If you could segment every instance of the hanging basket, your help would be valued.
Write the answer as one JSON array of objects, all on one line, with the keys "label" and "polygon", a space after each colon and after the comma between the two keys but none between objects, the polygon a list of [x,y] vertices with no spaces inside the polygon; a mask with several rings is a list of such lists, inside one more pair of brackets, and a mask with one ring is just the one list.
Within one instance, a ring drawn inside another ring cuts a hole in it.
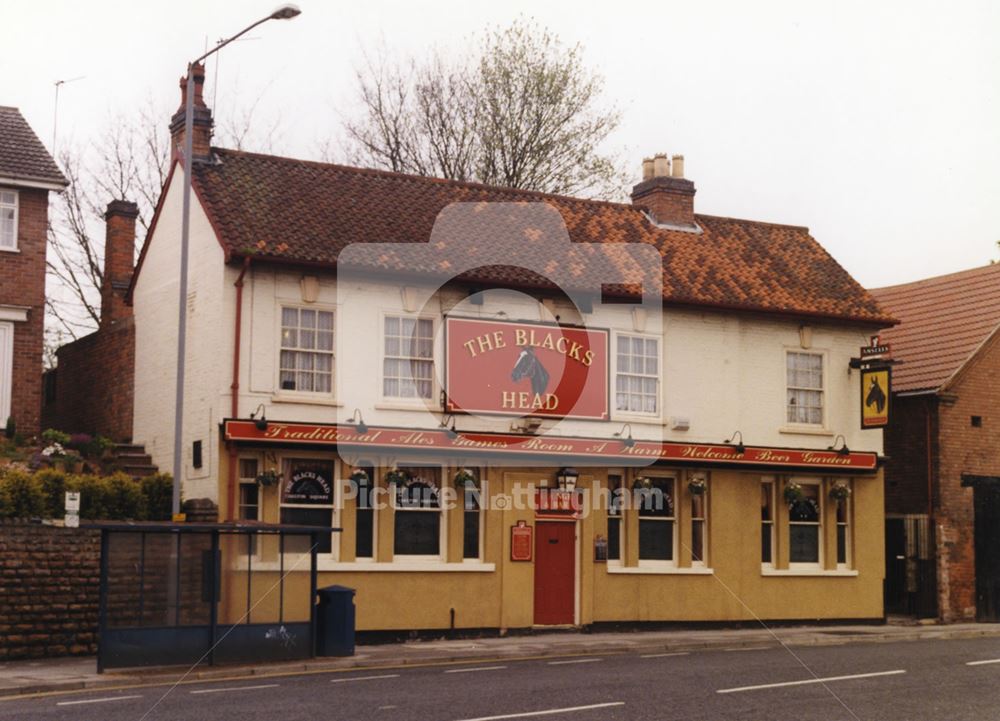
[{"label": "hanging basket", "polygon": [[265,487],[276,486],[282,481],[282,474],[274,469],[270,469],[264,471],[257,475],[255,480],[260,486]]},{"label": "hanging basket", "polygon": [[690,479],[688,483],[688,489],[691,494],[697,496],[704,495],[707,491],[707,481],[703,478]]},{"label": "hanging basket", "polygon": [[408,473],[399,469],[391,469],[384,475],[385,482],[390,485],[401,485],[406,483],[411,479]]},{"label": "hanging basket", "polygon": [[845,501],[851,496],[851,489],[846,483],[838,482],[831,487],[829,493],[830,498],[835,501]]},{"label": "hanging basket", "polygon": [[468,487],[472,487],[476,486],[476,477],[474,473],[468,469],[462,468],[454,475],[454,483],[457,488]]},{"label": "hanging basket", "polygon": [[798,483],[791,482],[786,485],[783,491],[783,496],[786,503],[790,506],[803,500],[805,496],[803,489]]},{"label": "hanging basket", "polygon": [[369,484],[370,478],[367,472],[359,468],[355,468],[349,477],[350,482],[356,487],[358,487]]}]

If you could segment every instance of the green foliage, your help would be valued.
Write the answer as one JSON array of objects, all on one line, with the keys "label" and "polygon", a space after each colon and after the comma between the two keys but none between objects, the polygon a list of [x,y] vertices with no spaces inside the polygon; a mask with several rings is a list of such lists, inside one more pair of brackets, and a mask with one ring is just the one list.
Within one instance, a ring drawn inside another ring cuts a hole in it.
[{"label": "green foliage", "polygon": [[141,486],[133,478],[123,473],[117,473],[111,476],[101,479],[105,496],[107,517],[112,519],[127,520],[141,520],[145,518],[145,499],[143,495]]},{"label": "green foliage", "polygon": [[41,469],[34,474],[34,479],[40,486],[44,499],[44,508],[45,516],[49,518],[62,518],[65,510],[65,493],[67,489],[67,475],[64,471],[53,469]]},{"label": "green foliage", "polygon": [[13,518],[32,518],[44,515],[45,507],[45,498],[40,484],[29,474],[19,470],[7,470],[0,475],[0,517]]},{"label": "green foliage", "polygon": [[17,436],[16,429],[16,424],[13,416],[8,416],[5,426],[5,431],[4,435],[8,440],[12,440]]},{"label": "green foliage", "polygon": [[53,444],[57,443],[63,446],[69,445],[71,438],[70,434],[54,429],[46,429],[41,434],[42,439],[48,444]]},{"label": "green foliage", "polygon": [[170,520],[172,516],[172,502],[173,484],[171,474],[161,473],[145,477],[141,481],[141,487],[146,506],[146,519],[155,521],[164,520]]}]

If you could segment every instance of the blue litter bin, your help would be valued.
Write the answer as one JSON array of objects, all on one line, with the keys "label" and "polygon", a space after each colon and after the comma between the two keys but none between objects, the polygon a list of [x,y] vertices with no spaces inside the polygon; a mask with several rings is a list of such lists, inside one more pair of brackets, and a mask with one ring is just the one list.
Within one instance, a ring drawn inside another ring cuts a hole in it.
[{"label": "blue litter bin", "polygon": [[353,656],[355,647],[355,608],[354,601],[355,589],[337,585],[317,589],[316,633],[317,637],[317,656]]}]

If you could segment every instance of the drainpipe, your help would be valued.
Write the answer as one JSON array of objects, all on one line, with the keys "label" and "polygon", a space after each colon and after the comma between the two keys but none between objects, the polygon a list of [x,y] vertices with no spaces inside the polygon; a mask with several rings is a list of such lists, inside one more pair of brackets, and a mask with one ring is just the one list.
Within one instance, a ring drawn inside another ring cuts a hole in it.
[{"label": "drainpipe", "polygon": [[[245,275],[250,266],[251,258],[245,257],[242,269],[234,285],[236,289],[233,364],[233,376],[231,386],[231,403],[230,418],[238,418],[238,407],[241,335],[242,309],[242,300]],[[237,515],[236,506],[237,465],[238,459],[236,443],[230,442],[228,446],[228,454],[229,458],[227,487],[228,493],[228,512],[229,520],[235,521]]]}]

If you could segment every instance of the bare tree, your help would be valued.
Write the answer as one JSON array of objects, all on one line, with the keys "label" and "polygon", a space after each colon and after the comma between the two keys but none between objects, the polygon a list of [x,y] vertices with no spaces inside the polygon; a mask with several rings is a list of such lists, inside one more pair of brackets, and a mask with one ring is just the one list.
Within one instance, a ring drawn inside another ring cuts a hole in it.
[{"label": "bare tree", "polygon": [[494,29],[465,49],[457,62],[448,61],[438,50],[423,60],[412,59],[402,64],[391,62],[383,52],[373,61],[369,57],[356,73],[360,114],[344,121],[349,161],[399,171],[555,193],[587,195],[593,197],[620,197],[626,177],[619,160],[601,150],[621,119],[617,109],[601,106],[602,78],[585,67],[581,46],[565,47],[551,33],[521,19],[505,29]]}]

